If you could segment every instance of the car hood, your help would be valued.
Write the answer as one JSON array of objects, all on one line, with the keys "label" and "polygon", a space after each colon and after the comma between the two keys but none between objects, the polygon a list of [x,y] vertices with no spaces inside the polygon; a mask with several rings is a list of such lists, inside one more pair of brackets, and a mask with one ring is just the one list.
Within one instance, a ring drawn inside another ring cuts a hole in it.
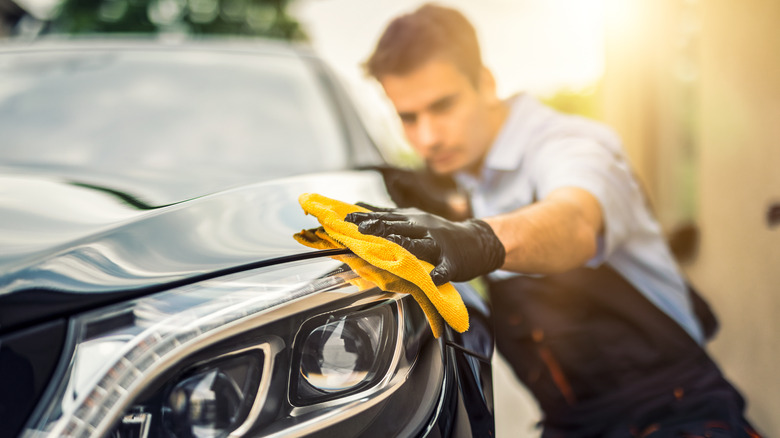
[{"label": "car hood", "polygon": [[[152,289],[244,266],[260,266],[305,256],[313,251],[296,242],[291,236],[302,229],[319,226],[315,219],[304,214],[296,199],[301,193],[314,192],[349,202],[363,201],[386,204],[390,202],[381,175],[371,171],[349,171],[292,177],[240,187],[197,198],[162,206],[149,205],[140,200],[141,195],[107,187],[37,174],[3,174],[0,178],[0,309],[9,314],[11,305],[20,301],[29,302],[35,294],[35,301],[71,301],[113,292]],[[8,318],[0,314],[0,330],[9,323]]]}]

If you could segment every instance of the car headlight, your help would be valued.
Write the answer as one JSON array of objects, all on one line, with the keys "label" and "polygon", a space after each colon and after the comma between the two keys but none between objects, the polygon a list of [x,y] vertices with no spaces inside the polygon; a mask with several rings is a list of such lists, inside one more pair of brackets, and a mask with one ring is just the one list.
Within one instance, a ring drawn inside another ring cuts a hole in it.
[{"label": "car headlight", "polygon": [[[56,385],[52,386],[26,430],[28,436],[196,437],[261,436],[291,433],[301,435],[368,409],[372,403],[383,403],[406,383],[426,343],[434,343],[423,314],[410,297],[374,289],[363,292],[349,282],[357,277],[347,266],[330,259],[316,259],[260,269],[174,289],[80,315],[70,321],[69,335],[71,355],[62,363]],[[444,377],[438,359],[427,358],[424,381],[436,383]],[[438,398],[435,394],[424,398],[424,409],[433,410]]]},{"label": "car headlight", "polygon": [[299,364],[298,376],[291,381],[295,404],[307,405],[354,393],[371,384],[384,375],[394,356],[391,351],[396,350],[397,315],[393,306],[384,304],[365,309],[311,319],[303,325],[295,342],[299,346],[293,363]]}]

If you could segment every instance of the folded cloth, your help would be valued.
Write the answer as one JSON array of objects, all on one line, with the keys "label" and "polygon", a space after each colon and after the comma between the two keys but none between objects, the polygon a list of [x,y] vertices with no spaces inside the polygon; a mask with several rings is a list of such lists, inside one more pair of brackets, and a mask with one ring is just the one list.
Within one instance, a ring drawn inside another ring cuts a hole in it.
[{"label": "folded cloth", "polygon": [[[340,248],[347,247],[359,258],[346,257],[342,259],[361,277],[385,290],[411,294],[419,304],[426,315],[431,326],[434,336],[439,337],[443,330],[442,319],[456,331],[463,332],[469,328],[468,313],[460,295],[450,282],[437,287],[433,282],[429,274],[434,266],[417,258],[401,246],[383,238],[360,233],[355,224],[344,221],[345,215],[355,212],[368,212],[364,208],[328,198],[318,194],[306,194],[299,196],[299,202],[307,214],[311,214],[317,218],[322,227],[318,229],[304,230],[294,236],[297,241],[307,246],[320,249]],[[366,263],[382,270],[367,269]]]},{"label": "folded cloth", "polygon": [[[330,257],[350,266],[351,270],[359,276],[348,281],[362,290],[366,290],[377,286],[386,291],[408,294],[412,295],[421,307],[428,320],[434,335],[438,338],[443,329],[443,320],[433,305],[422,290],[412,283],[384,270],[377,268],[355,255],[345,254]],[[304,230],[294,235],[297,241],[309,247],[320,249],[331,249],[344,248],[344,246],[332,239],[325,231],[323,227],[314,229]]]}]

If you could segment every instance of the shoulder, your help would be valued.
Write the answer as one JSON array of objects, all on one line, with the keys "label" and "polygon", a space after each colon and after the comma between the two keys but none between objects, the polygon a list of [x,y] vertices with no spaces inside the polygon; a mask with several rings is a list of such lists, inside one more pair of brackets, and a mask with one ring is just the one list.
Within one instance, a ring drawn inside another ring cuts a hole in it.
[{"label": "shoulder", "polygon": [[552,141],[570,138],[575,139],[586,139],[606,147],[614,149],[620,149],[621,141],[617,133],[610,127],[602,122],[579,115],[565,114],[547,106],[550,115],[545,133],[545,140]]},{"label": "shoulder", "polygon": [[529,152],[529,160],[545,166],[550,165],[549,161],[561,162],[568,159],[578,161],[589,156],[594,158],[580,164],[591,164],[626,163],[627,159],[620,136],[610,127],[599,121],[576,115],[562,113],[539,102],[538,104],[546,115],[545,122],[537,130]]}]

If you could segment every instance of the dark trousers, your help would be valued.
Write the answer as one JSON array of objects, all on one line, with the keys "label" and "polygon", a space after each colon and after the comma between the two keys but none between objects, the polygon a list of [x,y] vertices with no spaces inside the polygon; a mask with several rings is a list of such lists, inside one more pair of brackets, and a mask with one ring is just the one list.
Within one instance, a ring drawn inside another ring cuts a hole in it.
[{"label": "dark trousers", "polygon": [[[744,401],[738,391],[728,382],[703,348],[697,343],[673,320],[650,302],[619,274],[605,265],[597,269],[583,268],[562,274],[540,278],[522,276],[489,284],[493,310],[497,347],[538,401],[543,412],[544,438],[628,437],[751,436],[752,430],[743,417]],[[693,296],[698,316],[710,333],[716,320],[699,296]]]}]

